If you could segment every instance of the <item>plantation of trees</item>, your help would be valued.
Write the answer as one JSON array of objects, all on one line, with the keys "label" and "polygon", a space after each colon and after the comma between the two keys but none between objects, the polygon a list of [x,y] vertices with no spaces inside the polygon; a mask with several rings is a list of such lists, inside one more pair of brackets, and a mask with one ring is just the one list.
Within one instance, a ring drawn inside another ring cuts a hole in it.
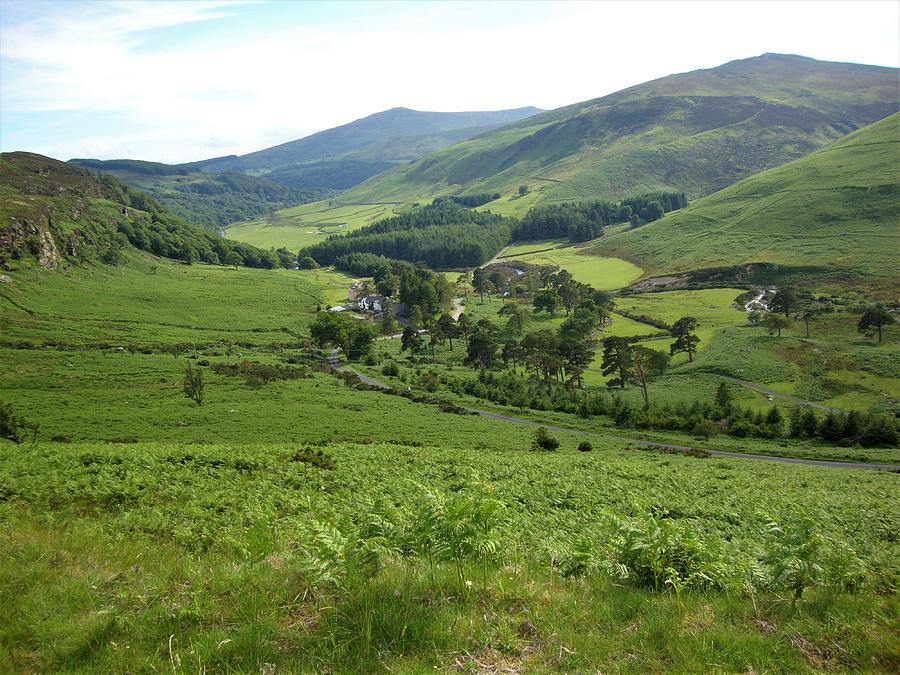
[{"label": "plantation of trees", "polygon": [[485,193],[465,196],[438,197],[432,204],[405,214],[381,220],[369,226],[341,235],[332,235],[325,241],[300,251],[300,257],[312,257],[320,265],[332,265],[355,274],[361,274],[361,258],[351,257],[357,254],[369,254],[414,262],[423,262],[433,268],[475,267],[484,263],[509,242],[564,237],[573,242],[588,241],[601,235],[604,226],[639,216],[645,222],[657,219],[670,210],[684,206],[688,202],[682,193],[653,193],[615,203],[600,200],[576,203],[567,203],[535,207],[520,220],[506,218],[487,212],[477,212],[465,207],[477,206],[497,198],[495,194]]}]

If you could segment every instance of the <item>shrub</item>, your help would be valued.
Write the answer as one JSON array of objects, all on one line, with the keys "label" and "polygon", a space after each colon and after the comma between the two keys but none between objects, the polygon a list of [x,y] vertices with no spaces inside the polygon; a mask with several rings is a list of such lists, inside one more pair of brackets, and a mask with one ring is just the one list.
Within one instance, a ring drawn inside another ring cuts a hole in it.
[{"label": "shrub", "polygon": [[707,439],[711,438],[719,433],[720,429],[719,425],[715,422],[707,419],[703,419],[696,424],[692,430],[692,435],[696,437]]},{"label": "shrub", "polygon": [[311,447],[302,447],[295,452],[291,459],[292,461],[305,463],[323,469],[329,470],[334,468],[335,464],[333,458],[320,449],[315,449]]},{"label": "shrub", "polygon": [[203,373],[200,367],[194,368],[189,363],[185,370],[183,381],[183,389],[186,396],[196,402],[201,407],[204,399],[205,387]]},{"label": "shrub", "polygon": [[400,374],[400,369],[397,363],[392,360],[388,360],[383,364],[381,369],[381,373],[386,376],[396,377]]},{"label": "shrub", "polygon": [[578,451],[583,452],[589,452],[593,450],[592,444],[588,441],[582,441],[578,447]]},{"label": "shrub", "polygon": [[559,440],[551,436],[547,428],[542,426],[536,430],[534,439],[532,445],[532,449],[537,450],[553,451],[557,449],[560,444]]}]

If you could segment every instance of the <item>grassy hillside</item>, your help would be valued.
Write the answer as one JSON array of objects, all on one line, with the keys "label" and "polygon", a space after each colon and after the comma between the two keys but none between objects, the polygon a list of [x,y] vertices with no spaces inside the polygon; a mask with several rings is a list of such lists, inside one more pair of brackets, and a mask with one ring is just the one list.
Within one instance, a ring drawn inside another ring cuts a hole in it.
[{"label": "grassy hillside", "polygon": [[35,260],[44,267],[52,268],[100,260],[109,265],[117,265],[122,254],[133,248],[189,263],[199,261],[215,264],[242,265],[261,268],[293,267],[293,260],[253,246],[225,239],[206,229],[183,220],[143,193],[132,189],[106,174],[95,174],[88,170],[33,153],[16,152],[0,154],[0,266],[9,269]]},{"label": "grassy hillside", "polygon": [[758,262],[774,263],[819,277],[827,277],[831,284],[866,288],[893,300],[898,289],[897,248],[900,238],[900,179],[897,169],[900,152],[900,113],[895,115],[857,131],[808,156],[741,181],[650,224],[603,238],[590,251],[598,255],[624,257],[654,274]]},{"label": "grassy hillside", "polygon": [[125,184],[139,189],[158,200],[178,216],[191,222],[218,229],[235,222],[266,215],[273,211],[320,199],[330,193],[329,188],[294,188],[263,178],[234,173],[205,173],[190,165],[171,165],[135,160],[112,160],[72,159],[69,163],[112,175]]},{"label": "grassy hillside", "polygon": [[342,196],[346,202],[415,201],[435,194],[487,190],[513,196],[521,183],[540,193],[542,201],[621,197],[631,194],[661,190],[683,191],[694,197],[713,192],[747,176],[797,158],[853,130],[898,111],[897,72],[891,68],[822,62],[798,56],[767,54],[714,68],[666,77],[590,101],[547,112],[440,151],[411,164],[370,179]]}]

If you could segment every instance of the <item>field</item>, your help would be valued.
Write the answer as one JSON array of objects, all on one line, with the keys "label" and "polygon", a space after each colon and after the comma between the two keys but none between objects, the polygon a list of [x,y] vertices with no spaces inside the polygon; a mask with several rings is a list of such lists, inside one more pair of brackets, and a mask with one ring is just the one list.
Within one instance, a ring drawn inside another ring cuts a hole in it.
[{"label": "field", "polygon": [[321,241],[331,234],[339,234],[368,225],[376,221],[397,214],[402,207],[391,203],[346,205],[329,200],[314,202],[276,211],[273,216],[230,226],[226,230],[228,238],[247,243],[263,248],[275,248],[286,247],[293,252]]},{"label": "field", "polygon": [[[567,270],[579,281],[590,285],[599,290],[611,290],[625,287],[640,277],[643,272],[639,267],[625,260],[614,258],[601,258],[584,254],[576,247],[568,247],[560,249],[517,256],[511,260],[540,265],[548,265],[561,267]],[[510,248],[514,252],[526,248],[529,244],[520,244]],[[526,250],[536,250],[549,247],[538,245]],[[510,256],[510,250],[506,250],[503,255]]]}]

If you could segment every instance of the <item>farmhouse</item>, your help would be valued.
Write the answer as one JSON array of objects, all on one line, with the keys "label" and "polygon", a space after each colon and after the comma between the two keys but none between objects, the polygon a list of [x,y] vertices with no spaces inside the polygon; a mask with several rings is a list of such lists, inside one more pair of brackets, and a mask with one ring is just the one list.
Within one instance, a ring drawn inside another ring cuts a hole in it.
[{"label": "farmhouse", "polygon": [[359,299],[357,303],[358,307],[361,311],[368,311],[376,313],[382,311],[385,299],[383,295],[369,295]]}]

